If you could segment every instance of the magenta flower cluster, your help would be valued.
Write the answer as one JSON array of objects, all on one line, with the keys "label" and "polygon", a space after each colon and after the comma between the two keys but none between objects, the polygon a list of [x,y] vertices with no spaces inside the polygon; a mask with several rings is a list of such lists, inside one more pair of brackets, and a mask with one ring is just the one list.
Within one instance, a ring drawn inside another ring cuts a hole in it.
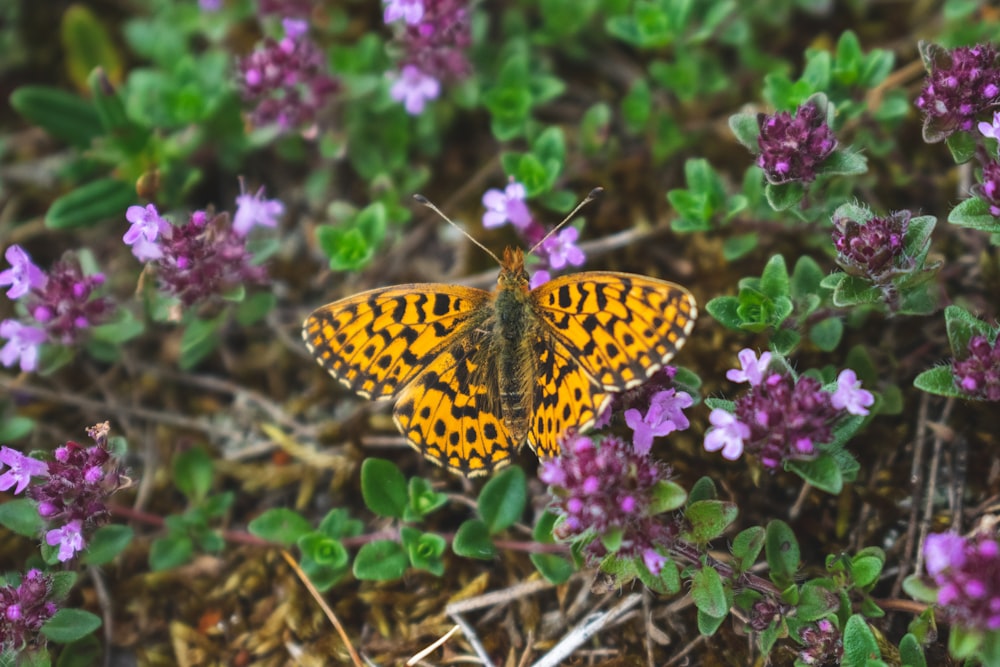
[{"label": "magenta flower cluster", "polygon": [[758,116],[759,133],[757,165],[763,170],[767,181],[776,185],[794,182],[810,183],[817,177],[819,166],[832,154],[837,145],[837,141],[826,121],[825,112],[812,102],[799,106],[794,116],[788,112],[780,112],[770,116],[762,114]]},{"label": "magenta flower cluster", "polygon": [[915,103],[924,115],[924,139],[929,142],[940,141],[958,131],[969,132],[974,128],[976,119],[1000,103],[1000,65],[997,51],[992,45],[978,45],[971,47],[960,47],[950,50],[932,44],[920,46],[929,71],[923,88]]},{"label": "magenta flower cluster", "polygon": [[239,81],[244,99],[254,107],[250,118],[256,126],[277,126],[281,131],[305,130],[315,123],[320,113],[339,86],[329,73],[327,60],[322,50],[307,37],[308,24],[302,20],[284,19],[285,37],[279,41],[268,39],[263,46],[239,61]]},{"label": "magenta flower cluster", "polygon": [[799,650],[798,659],[803,665],[839,665],[843,656],[843,637],[839,629],[829,619],[820,619],[816,623],[805,626],[799,632],[799,637],[803,647]]},{"label": "magenta flower cluster", "polygon": [[565,440],[561,457],[543,462],[538,478],[549,485],[554,500],[551,507],[561,518],[554,531],[557,538],[564,540],[589,539],[582,551],[591,563],[597,562],[609,553],[600,537],[621,534],[621,541],[615,555],[623,559],[639,559],[655,576],[659,574],[666,560],[663,554],[676,537],[676,527],[657,518],[654,512],[655,492],[658,484],[669,479],[669,469],[664,465],[637,451],[632,444],[615,437],[606,438],[598,444],[586,437],[574,435]]},{"label": "magenta flower cluster", "polygon": [[994,161],[990,161],[983,165],[981,178],[981,182],[972,186],[970,190],[972,194],[987,203],[989,207],[990,214],[996,217],[1000,217],[1000,162]]},{"label": "magenta flower cluster", "polygon": [[253,195],[245,193],[237,197],[238,208],[230,224],[226,213],[211,218],[204,210],[193,213],[186,224],[175,226],[161,216],[153,204],[129,207],[125,217],[132,225],[122,238],[139,261],[148,262],[155,272],[160,287],[165,293],[177,298],[186,306],[218,298],[238,286],[265,283],[268,277],[265,267],[254,264],[252,255],[247,248],[247,236],[254,227],[275,227],[285,208],[279,200],[265,200],[262,189]]},{"label": "magenta flower cluster", "polygon": [[966,394],[974,398],[991,401],[1000,401],[1000,347],[995,340],[992,344],[984,336],[975,336],[970,339],[968,346],[968,356],[961,360],[953,360],[951,370],[956,386]]},{"label": "magenta flower cluster", "polygon": [[0,363],[7,367],[18,364],[23,371],[36,371],[41,344],[48,342],[70,345],[78,344],[93,327],[107,322],[115,311],[114,301],[98,294],[105,279],[102,273],[85,275],[77,258],[70,254],[54,264],[47,274],[35,265],[28,254],[19,245],[11,245],[5,252],[5,257],[11,266],[0,273],[0,286],[9,286],[7,297],[23,302],[31,323],[9,318],[0,323],[0,337],[8,340],[0,350]]},{"label": "magenta flower cluster", "polygon": [[19,653],[37,646],[43,638],[40,634],[41,626],[55,614],[58,609],[52,598],[53,589],[52,578],[36,569],[31,569],[23,577],[18,585],[9,584],[0,587],[0,654],[7,652]]},{"label": "magenta flower cluster", "polygon": [[892,277],[912,269],[914,265],[913,259],[906,256],[903,248],[911,217],[910,211],[898,211],[883,217],[873,217],[865,222],[838,215],[833,216],[834,231],[832,237],[837,253],[836,262],[850,275],[865,278],[878,285],[888,284]]},{"label": "magenta flower cluster", "polygon": [[714,409],[709,418],[712,427],[706,434],[704,444],[706,451],[720,451],[725,458],[735,460],[745,452],[756,456],[764,466],[773,469],[790,460],[811,460],[818,454],[817,447],[831,441],[835,423],[847,414],[866,415],[875,397],[863,388],[854,371],[848,369],[841,372],[837,380],[837,389],[831,393],[825,391],[816,379],[806,376],[796,379],[789,373],[770,370],[771,354],[766,352],[757,357],[752,350],[744,349],[739,354],[741,368],[730,370],[726,377],[732,381],[749,383],[750,389],[736,400],[733,413],[721,408]]},{"label": "magenta flower cluster", "polygon": [[504,190],[490,189],[482,196],[482,202],[487,210],[482,219],[483,226],[487,228],[496,228],[510,222],[526,245],[533,248],[540,242],[533,255],[542,261],[534,266],[530,284],[532,289],[550,280],[552,276],[552,271],[558,271],[570,266],[582,266],[586,258],[584,252],[577,244],[579,232],[576,228],[568,227],[545,239],[548,230],[532,216],[525,200],[526,191],[523,185],[512,180]]},{"label": "magenta flower cluster", "polygon": [[394,82],[390,90],[391,98],[402,103],[409,114],[420,115],[428,101],[437,99],[444,83],[461,81],[468,77],[471,67],[466,53],[471,43],[471,29],[467,0],[387,0],[383,17],[386,24],[400,24],[396,40],[401,55],[399,59],[399,73],[392,75]]},{"label": "magenta flower cluster", "polygon": [[44,537],[49,545],[58,548],[58,560],[68,561],[85,548],[85,537],[109,520],[106,499],[121,487],[123,471],[108,451],[109,424],[105,422],[88,429],[88,434],[96,443],[88,448],[71,441],[56,449],[53,461],[43,461],[23,454],[9,447],[0,447],[0,464],[8,468],[0,477],[0,492],[12,489],[15,494],[24,493],[37,503],[39,514],[50,526]]},{"label": "magenta flower cluster", "polygon": [[951,533],[929,534],[923,547],[927,571],[937,587],[937,602],[944,614],[952,623],[969,630],[1000,630],[1000,544],[994,534],[978,533],[970,537],[964,537]]}]

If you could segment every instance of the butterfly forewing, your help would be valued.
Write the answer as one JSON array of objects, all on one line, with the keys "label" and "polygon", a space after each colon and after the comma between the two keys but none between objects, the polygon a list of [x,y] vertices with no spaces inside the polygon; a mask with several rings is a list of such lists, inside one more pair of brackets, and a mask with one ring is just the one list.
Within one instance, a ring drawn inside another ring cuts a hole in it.
[{"label": "butterfly forewing", "polygon": [[376,289],[323,306],[312,313],[304,323],[303,336],[306,344],[319,363],[347,387],[366,397],[377,399],[392,397],[413,380],[430,362],[457,337],[492,297],[489,292],[461,286],[438,284],[412,284]]},{"label": "butterfly forewing", "polygon": [[608,391],[620,391],[640,385],[675,355],[692,329],[697,313],[695,302],[689,291],[676,284],[637,275],[607,272],[590,272],[579,274],[562,276],[545,283],[530,292],[536,313],[555,339],[563,344],[575,360],[598,386]]}]

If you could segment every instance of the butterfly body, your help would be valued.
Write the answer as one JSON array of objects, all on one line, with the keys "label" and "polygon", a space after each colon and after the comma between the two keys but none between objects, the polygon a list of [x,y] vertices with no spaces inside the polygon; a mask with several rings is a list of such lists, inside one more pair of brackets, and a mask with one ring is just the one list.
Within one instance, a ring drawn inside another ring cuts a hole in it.
[{"label": "butterfly body", "polygon": [[612,394],[639,385],[675,355],[692,329],[697,310],[693,297],[682,286],[641,276],[608,272],[589,272],[559,277],[531,291],[521,250],[506,249],[495,292],[454,285],[414,284],[376,289],[320,307],[305,320],[302,336],[319,363],[348,388],[371,399],[395,399],[394,421],[412,445],[432,461],[467,476],[482,475],[510,462],[513,452],[526,442],[541,459],[559,453],[559,439],[571,430],[586,431],[609,404]]}]

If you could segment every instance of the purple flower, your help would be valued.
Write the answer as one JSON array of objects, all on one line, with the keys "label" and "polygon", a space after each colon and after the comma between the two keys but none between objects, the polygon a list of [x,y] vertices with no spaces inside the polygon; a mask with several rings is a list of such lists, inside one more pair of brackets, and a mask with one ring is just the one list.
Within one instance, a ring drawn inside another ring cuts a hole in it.
[{"label": "purple flower", "polygon": [[957,387],[970,397],[983,400],[994,401],[1000,400],[1000,346],[995,341],[991,344],[984,336],[975,336],[970,339],[968,346],[968,356],[962,360],[953,360],[952,365],[952,374]]},{"label": "purple flower", "polygon": [[68,253],[62,260],[54,264],[45,287],[31,292],[26,304],[29,312],[44,328],[50,339],[66,345],[72,345],[80,341],[90,328],[107,322],[115,311],[115,304],[109,297],[96,296],[98,291],[105,281],[104,275],[100,273],[84,275],[79,259]]},{"label": "purple flower", "polygon": [[7,368],[18,362],[22,371],[29,372],[36,370],[39,353],[39,347],[46,342],[48,337],[45,331],[36,327],[25,325],[16,320],[8,319],[0,323],[0,337],[9,340],[0,350],[0,362]]},{"label": "purple flower", "polygon": [[748,348],[745,348],[738,353],[738,359],[741,365],[741,369],[731,369],[727,371],[726,376],[728,380],[738,383],[748,382],[752,386],[758,386],[762,381],[763,375],[768,369],[772,356],[770,352],[763,352],[758,359],[754,351]]},{"label": "purple flower", "polygon": [[1000,140],[1000,112],[994,111],[992,122],[980,122],[978,125],[979,132],[985,137]]},{"label": "purple flower", "polygon": [[157,242],[160,235],[169,234],[170,224],[167,220],[160,216],[153,204],[149,204],[144,207],[136,206],[130,206],[126,212],[126,220],[132,224],[123,237],[123,242],[127,245],[132,246],[133,255],[141,261],[148,261],[162,257],[162,252]]},{"label": "purple flower", "polygon": [[[397,33],[398,50],[402,52],[399,63],[404,72],[407,66],[412,66],[424,76],[436,82],[464,81],[472,70],[466,53],[471,44],[471,25],[469,19],[468,0],[435,0],[421,4],[422,14],[419,20],[411,21],[409,16],[404,16],[407,20],[402,30]],[[393,0],[389,6],[413,12],[414,0]],[[408,109],[411,114],[419,113]],[[387,15],[390,7],[386,7]]]},{"label": "purple flower", "polygon": [[488,210],[483,216],[482,223],[485,228],[492,228],[503,226],[508,220],[516,227],[521,229],[532,223],[532,217],[525,201],[526,193],[523,185],[515,181],[511,181],[503,191],[496,189],[490,189],[482,196],[482,203]]},{"label": "purple flower", "polygon": [[760,114],[757,119],[760,130],[758,137],[759,154],[757,164],[764,172],[768,182],[775,185],[793,182],[810,183],[816,178],[819,165],[828,158],[837,146],[837,141],[825,119],[825,112],[812,102],[799,106],[794,117],[788,112],[781,112],[771,116]]},{"label": "purple flower", "polygon": [[45,462],[25,455],[4,445],[0,450],[0,463],[4,464],[10,468],[0,478],[0,491],[6,491],[14,487],[14,495],[19,494],[25,490],[32,477],[42,477],[48,475],[48,466]]},{"label": "purple flower", "polygon": [[415,25],[419,24],[424,15],[424,7],[423,0],[385,0],[386,4],[384,15],[384,21],[387,25],[401,18],[407,23]]},{"label": "purple flower", "polygon": [[667,560],[666,557],[661,554],[656,550],[652,548],[648,548],[643,551],[642,556],[643,562],[646,567],[654,577],[658,577],[660,574]]},{"label": "purple flower", "polygon": [[644,416],[638,409],[627,409],[624,415],[627,424],[634,432],[633,444],[638,454],[648,454],[654,438],[667,435],[676,430],[684,430],[691,424],[682,411],[693,404],[693,398],[685,392],[676,392],[673,388],[655,393],[650,402],[649,408]]},{"label": "purple flower", "polygon": [[971,193],[985,202],[989,205],[990,214],[996,217],[1000,217],[1000,162],[992,161],[984,164],[982,171],[981,183],[973,185],[970,189]]},{"label": "purple flower", "polygon": [[707,451],[712,452],[721,450],[722,456],[729,460],[737,460],[743,452],[745,442],[751,435],[750,428],[745,424],[739,421],[734,415],[723,409],[717,408],[710,413],[709,420],[713,427],[705,435],[704,446]]},{"label": "purple flower", "polygon": [[287,35],[279,42],[269,38],[262,46],[239,62],[240,82],[243,99],[254,105],[250,120],[257,126],[276,125],[281,131],[289,131],[313,124],[318,116],[338,87],[337,83],[328,72],[328,61],[321,49],[305,35],[306,22],[286,19],[283,23]]},{"label": "purple flower", "polygon": [[222,0],[199,0],[199,7],[202,11],[207,12],[216,12],[220,10],[222,6]]},{"label": "purple flower", "polygon": [[941,141],[957,131],[970,132],[974,128],[976,118],[1000,103],[1000,70],[998,66],[996,49],[990,45],[978,45],[971,47],[958,47],[950,51],[934,44],[921,44],[921,51],[928,73],[923,90],[916,100],[916,106],[924,113],[923,136],[928,143]]},{"label": "purple flower", "polygon": [[390,95],[394,100],[402,102],[408,114],[419,115],[423,110],[428,100],[436,99],[440,93],[440,82],[432,76],[424,73],[417,67],[413,65],[405,65],[400,75],[393,84],[390,90]]},{"label": "purple flower", "polygon": [[820,619],[816,623],[805,626],[799,632],[799,637],[803,647],[798,654],[799,661],[806,665],[817,665],[840,664],[843,654],[843,639],[841,633],[837,627],[827,619]]},{"label": "purple flower", "polygon": [[562,230],[555,237],[550,237],[543,243],[542,248],[547,254],[548,262],[553,269],[558,270],[568,265],[581,266],[585,260],[585,253],[575,244],[579,236],[579,231],[572,226]]},{"label": "purple flower", "polygon": [[[235,230],[233,225],[228,224],[228,216],[224,214],[210,219],[204,212],[198,211],[191,215],[187,224],[171,227],[169,235],[161,240],[162,257],[151,263],[157,277],[159,286],[164,292],[178,298],[184,306],[220,298],[229,291],[241,285],[262,284],[268,280],[266,268],[253,264],[253,257],[247,249],[247,238]],[[263,220],[252,216],[274,209],[275,202],[252,202],[244,213],[252,223],[261,224]]]},{"label": "purple flower", "polygon": [[51,546],[59,545],[58,560],[62,562],[70,560],[77,552],[82,551],[84,547],[84,543],[82,531],[82,523],[78,520],[74,520],[61,527],[47,531],[46,536],[46,542]]},{"label": "purple flower", "polygon": [[619,438],[606,438],[598,446],[589,438],[573,435],[564,442],[560,458],[544,460],[538,477],[549,484],[553,500],[551,509],[563,518],[554,531],[557,538],[564,540],[587,540],[582,551],[589,562],[596,562],[609,553],[599,537],[614,534],[621,537],[615,556],[624,559],[645,559],[653,552],[669,547],[679,530],[676,526],[657,518],[655,506],[657,486],[668,479],[669,469],[662,464],[637,452],[633,446]]},{"label": "purple flower", "polygon": [[11,652],[16,654],[26,649],[31,649],[44,644],[44,638],[40,634],[41,626],[55,614],[57,607],[51,600],[53,589],[52,578],[33,568],[27,572],[21,580],[19,585],[8,584],[0,587],[0,627],[0,653]]},{"label": "purple flower", "polygon": [[944,617],[952,623],[968,630],[987,630],[992,631],[1000,629],[1000,546],[995,535],[980,532],[967,538],[952,534],[928,535],[924,547],[927,571],[937,588],[938,604]]},{"label": "purple flower", "polygon": [[269,200],[263,199],[264,187],[262,186],[255,194],[243,193],[236,197],[237,209],[233,217],[232,229],[238,236],[247,236],[254,226],[271,227],[277,227],[278,219],[284,214],[285,208],[283,203],[277,199]]},{"label": "purple flower", "polygon": [[910,211],[896,211],[885,217],[874,216],[867,220],[856,220],[837,214],[833,216],[834,231],[832,237],[837,253],[836,262],[850,275],[865,278],[878,285],[887,285],[894,276],[912,270],[915,265],[913,258],[906,256],[904,244],[911,217]]},{"label": "purple flower", "polygon": [[861,388],[861,382],[852,369],[845,369],[837,377],[837,388],[831,396],[831,402],[834,407],[840,410],[845,410],[851,414],[861,416],[869,414],[868,407],[874,403],[874,396],[869,392]]},{"label": "purple flower", "polygon": [[27,293],[32,289],[44,287],[48,277],[32,262],[28,254],[18,245],[10,245],[5,252],[5,257],[12,267],[0,272],[0,286],[11,285],[7,293],[8,298],[16,300]]},{"label": "purple flower", "polygon": [[552,279],[549,271],[544,269],[538,269],[533,272],[529,281],[529,289],[534,289]]}]

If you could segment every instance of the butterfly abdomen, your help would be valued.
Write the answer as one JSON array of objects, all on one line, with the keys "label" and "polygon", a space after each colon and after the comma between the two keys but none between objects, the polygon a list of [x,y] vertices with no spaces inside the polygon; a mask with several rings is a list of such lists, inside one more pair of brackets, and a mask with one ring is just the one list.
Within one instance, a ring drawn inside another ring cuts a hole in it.
[{"label": "butterfly abdomen", "polygon": [[531,416],[530,393],[533,364],[530,358],[531,348],[528,344],[528,331],[532,324],[532,316],[526,295],[518,289],[502,289],[496,295],[493,346],[493,352],[498,358],[497,368],[499,376],[496,380],[499,391],[501,413],[514,441],[519,445],[525,441]]}]

